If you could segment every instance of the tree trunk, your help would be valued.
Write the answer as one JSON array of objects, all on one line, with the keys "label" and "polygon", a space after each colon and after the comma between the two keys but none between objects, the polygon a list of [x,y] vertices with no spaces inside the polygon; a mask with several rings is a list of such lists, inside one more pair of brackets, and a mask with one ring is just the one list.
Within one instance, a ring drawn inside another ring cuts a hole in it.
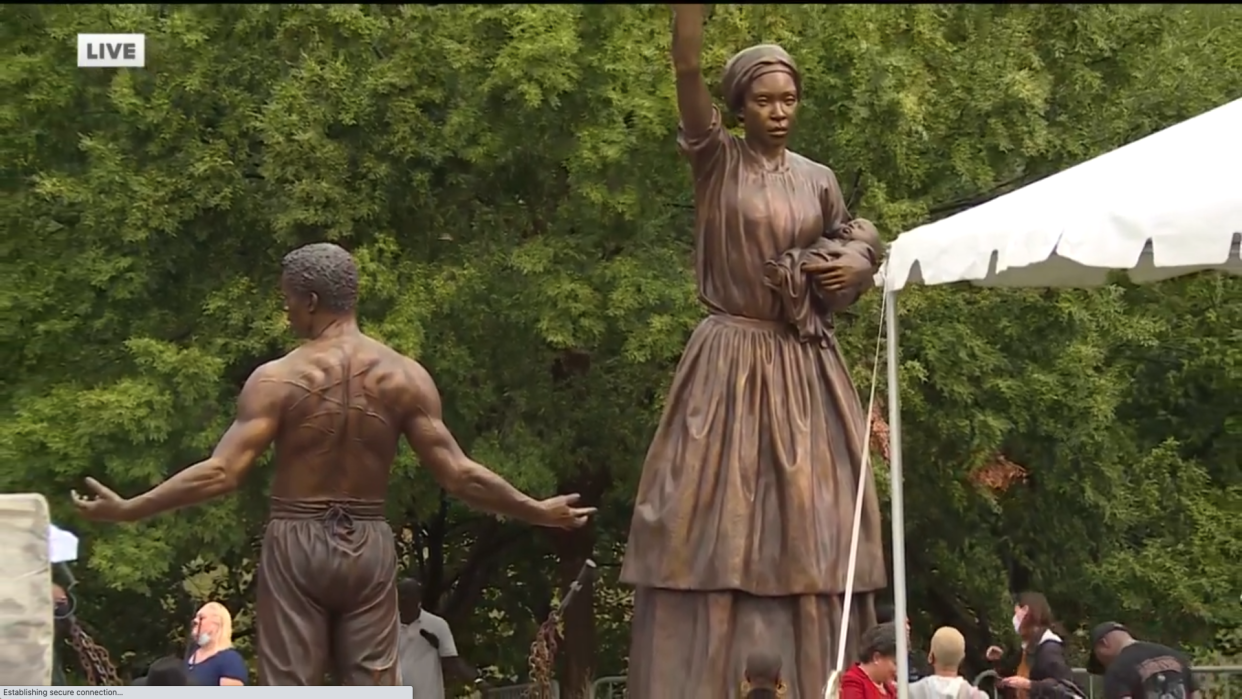
[{"label": "tree trunk", "polygon": [[[594,681],[597,645],[594,606],[594,582],[589,578],[565,612],[563,620],[563,636],[558,645],[558,663],[560,667],[560,696],[564,699],[585,699],[590,696],[590,685]],[[591,557],[596,537],[593,523],[578,530],[553,533],[553,546],[558,559],[558,581],[562,596],[566,593],[586,561]]]}]

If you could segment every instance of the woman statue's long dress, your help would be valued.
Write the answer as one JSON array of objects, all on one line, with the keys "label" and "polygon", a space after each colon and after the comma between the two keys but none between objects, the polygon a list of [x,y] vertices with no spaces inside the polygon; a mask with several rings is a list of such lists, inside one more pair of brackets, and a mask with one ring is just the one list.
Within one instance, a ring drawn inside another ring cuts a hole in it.
[{"label": "woman statue's long dress", "polygon": [[[732,136],[723,126],[697,67],[703,19],[701,5],[674,5],[674,58],[682,123],[678,145],[692,168],[696,201],[696,266],[699,296],[711,313],[694,331],[680,363],[642,472],[621,579],[636,586],[627,687],[631,699],[736,699],[747,653],[759,648],[782,656],[788,699],[819,697],[833,664],[842,615],[855,497],[858,491],[865,426],[864,411],[832,334],[831,311],[849,305],[870,285],[883,247],[871,223],[851,219],[832,170],[784,149],[784,138],[797,105],[801,81],[794,63],[779,46],[757,46],[740,53],[726,65],[723,90],[728,107],[742,118],[747,138]],[[886,585],[878,503],[871,480],[867,481],[846,661],[853,662],[856,638],[875,621],[872,593]]]}]

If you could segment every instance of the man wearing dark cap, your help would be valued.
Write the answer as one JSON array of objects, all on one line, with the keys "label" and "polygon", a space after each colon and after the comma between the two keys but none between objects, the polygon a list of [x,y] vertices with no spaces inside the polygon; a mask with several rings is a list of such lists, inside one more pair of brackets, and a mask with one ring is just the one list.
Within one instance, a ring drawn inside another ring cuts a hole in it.
[{"label": "man wearing dark cap", "polygon": [[1104,676],[1104,699],[1197,699],[1198,694],[1189,660],[1183,653],[1164,645],[1136,640],[1124,626],[1115,622],[1105,622],[1096,626],[1091,633],[1092,652],[1087,665],[1089,673]]},{"label": "man wearing dark cap", "polygon": [[[931,668],[925,663],[926,654],[919,653],[917,649],[912,645],[910,635],[911,626],[909,616],[905,620],[905,626],[908,643],[908,665],[909,683],[914,683],[933,673]],[[895,622],[895,607],[890,604],[877,604],[875,608],[877,625]]]}]

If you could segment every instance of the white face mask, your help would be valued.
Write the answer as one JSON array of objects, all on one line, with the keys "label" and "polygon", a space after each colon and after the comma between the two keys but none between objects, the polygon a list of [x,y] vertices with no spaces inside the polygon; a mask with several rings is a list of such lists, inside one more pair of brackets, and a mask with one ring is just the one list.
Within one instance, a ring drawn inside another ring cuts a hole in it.
[{"label": "white face mask", "polygon": [[1013,615],[1012,622],[1015,633],[1020,633],[1021,626],[1024,616],[1021,612],[1018,612]]},{"label": "white face mask", "polygon": [[197,644],[200,648],[205,647],[209,645],[211,641],[211,636],[206,633],[199,633],[196,639]]}]

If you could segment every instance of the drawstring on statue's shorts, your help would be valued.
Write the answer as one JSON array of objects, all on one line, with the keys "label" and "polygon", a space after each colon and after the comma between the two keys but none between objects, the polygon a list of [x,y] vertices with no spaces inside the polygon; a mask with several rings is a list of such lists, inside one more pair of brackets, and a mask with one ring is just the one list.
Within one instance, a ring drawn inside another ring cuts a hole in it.
[{"label": "drawstring on statue's shorts", "polygon": [[332,503],[323,515],[323,521],[330,535],[329,540],[339,547],[339,540],[354,530],[354,519],[345,507],[337,503]]},{"label": "drawstring on statue's shorts", "polygon": [[355,523],[361,521],[381,521],[385,519],[383,502],[345,499],[298,500],[273,497],[271,501],[270,520],[320,520],[329,534],[328,538],[334,547],[345,549],[355,529]]}]

